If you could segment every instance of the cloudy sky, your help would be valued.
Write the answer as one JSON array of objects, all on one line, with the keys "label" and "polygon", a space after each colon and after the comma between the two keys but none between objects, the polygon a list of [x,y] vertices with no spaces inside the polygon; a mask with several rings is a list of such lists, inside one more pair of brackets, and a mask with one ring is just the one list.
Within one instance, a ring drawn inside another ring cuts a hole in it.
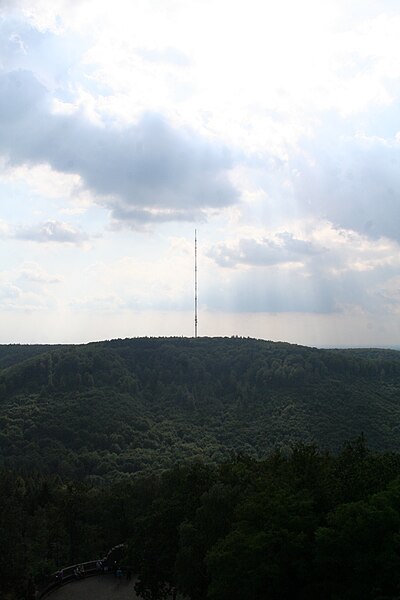
[{"label": "cloudy sky", "polygon": [[76,342],[147,335],[193,335],[193,252],[195,227],[199,246],[199,335],[240,335],[312,345],[400,345],[400,8],[397,0],[245,0],[51,0],[0,0],[0,342]]}]

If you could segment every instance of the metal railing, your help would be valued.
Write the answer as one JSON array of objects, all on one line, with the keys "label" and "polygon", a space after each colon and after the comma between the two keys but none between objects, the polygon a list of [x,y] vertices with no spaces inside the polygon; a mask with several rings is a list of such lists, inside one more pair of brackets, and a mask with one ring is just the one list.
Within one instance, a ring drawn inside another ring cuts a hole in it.
[{"label": "metal railing", "polygon": [[[82,562],[62,568],[48,576],[43,583],[39,591],[38,599],[42,599],[57,588],[70,582],[85,578],[89,576],[98,575],[108,572],[112,572],[116,565],[121,559],[126,546],[125,544],[119,544],[111,549],[105,557],[81,563]],[[81,569],[77,575],[76,569]]]}]

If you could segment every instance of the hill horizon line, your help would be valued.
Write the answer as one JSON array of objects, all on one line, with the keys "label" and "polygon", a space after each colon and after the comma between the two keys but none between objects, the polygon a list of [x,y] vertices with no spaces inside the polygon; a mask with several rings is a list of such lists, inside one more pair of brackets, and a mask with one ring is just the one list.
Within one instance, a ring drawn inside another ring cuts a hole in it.
[{"label": "hill horizon line", "polygon": [[100,344],[109,343],[117,341],[142,340],[190,340],[195,341],[196,339],[203,340],[226,340],[230,339],[247,340],[251,340],[257,342],[263,342],[273,344],[284,344],[306,348],[314,348],[324,350],[347,350],[364,350],[391,350],[400,351],[400,344],[374,345],[367,345],[363,344],[357,345],[333,345],[329,344],[323,345],[311,345],[295,342],[283,340],[273,340],[271,339],[237,335],[213,336],[204,335],[195,337],[193,336],[177,335],[163,336],[147,335],[149,336],[138,336],[116,337],[93,340],[82,342],[1,342],[0,347],[17,346],[26,346],[33,347],[37,346],[49,348],[87,346],[94,344]]}]

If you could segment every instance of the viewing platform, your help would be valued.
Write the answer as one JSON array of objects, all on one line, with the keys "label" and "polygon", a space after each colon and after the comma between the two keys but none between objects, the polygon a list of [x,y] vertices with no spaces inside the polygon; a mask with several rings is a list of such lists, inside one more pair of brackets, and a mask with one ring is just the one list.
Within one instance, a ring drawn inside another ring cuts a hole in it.
[{"label": "viewing platform", "polygon": [[72,581],[46,594],[45,598],[52,600],[113,600],[117,598],[121,600],[140,600],[136,594],[134,588],[134,578],[130,582],[123,578],[120,582],[111,574],[90,577],[76,581]]}]

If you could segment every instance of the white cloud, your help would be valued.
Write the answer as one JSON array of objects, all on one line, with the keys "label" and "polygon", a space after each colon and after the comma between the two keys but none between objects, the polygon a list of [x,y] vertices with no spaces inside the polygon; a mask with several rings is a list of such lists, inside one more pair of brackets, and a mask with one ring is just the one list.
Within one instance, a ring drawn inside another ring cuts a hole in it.
[{"label": "white cloud", "polygon": [[58,283],[61,281],[60,277],[51,275],[40,265],[34,262],[28,261],[22,264],[17,270],[17,281],[41,284],[51,284]]},{"label": "white cloud", "polygon": [[90,195],[86,192],[84,194],[81,178],[75,174],[57,172],[52,170],[48,164],[32,165],[24,165],[16,166],[7,164],[7,161],[3,159],[0,165],[0,180],[5,183],[18,185],[21,182],[28,183],[32,193],[46,198],[63,199],[68,202],[69,208],[83,211],[91,204]]},{"label": "white cloud", "polygon": [[220,243],[209,252],[209,256],[215,260],[220,266],[233,267],[239,264],[255,266],[261,266],[274,265],[286,263],[302,263],[309,257],[325,251],[324,247],[318,247],[309,241],[296,238],[289,231],[276,234],[274,238],[263,238],[259,240],[242,238],[233,244],[228,244]]},{"label": "white cloud", "polygon": [[34,311],[45,311],[54,308],[57,302],[55,298],[54,291],[49,290],[48,285],[58,284],[61,281],[59,277],[49,274],[43,266],[33,261],[26,261],[9,270],[0,272],[0,305],[3,310],[36,312]]},{"label": "white cloud", "polygon": [[[20,244],[27,239],[43,243],[29,244],[35,266],[9,267],[0,282],[9,306],[34,306],[42,297],[46,312],[66,310],[62,323],[76,321],[76,336],[83,324],[93,337],[124,331],[123,320],[136,331],[166,332],[168,318],[179,329],[179,315],[186,319],[193,305],[192,221],[201,226],[199,295],[203,313],[208,308],[208,333],[257,332],[257,320],[276,334],[308,336],[303,320],[325,330],[329,339],[339,339],[338,326],[349,327],[352,315],[359,339],[365,339],[367,328],[375,339],[383,339],[374,324],[380,320],[387,339],[393,334],[388,324],[399,313],[399,180],[400,17],[397,3],[387,0],[346,3],[342,0],[268,3],[252,0],[245,5],[221,0],[138,0],[116,0],[112,7],[105,0],[3,1],[0,22],[1,81],[0,108],[0,148],[3,155],[0,234],[5,265],[18,260]],[[107,220],[110,225],[99,238],[94,235]],[[82,252],[90,235],[90,252]]]},{"label": "white cloud", "polygon": [[127,308],[126,301],[122,299],[115,294],[111,294],[106,296],[97,296],[85,297],[79,300],[73,301],[70,302],[70,306],[74,309],[81,311],[86,311],[98,313],[116,313]]},{"label": "white cloud", "polygon": [[14,234],[14,238],[26,241],[32,241],[42,243],[50,243],[54,242],[59,243],[76,244],[80,245],[89,240],[89,236],[87,234],[75,228],[68,224],[57,221],[48,221],[38,225],[17,228]]},{"label": "white cloud", "polygon": [[[193,266],[192,255],[187,253],[187,249],[183,243],[177,244],[177,240],[171,240],[169,247],[163,251],[161,257],[148,257],[144,255],[135,257],[126,256],[114,261],[107,261],[91,265],[86,271],[86,278],[90,285],[92,293],[83,300],[83,305],[98,304],[104,301],[100,298],[112,299],[111,305],[115,307],[115,297],[120,308],[133,309],[144,309],[179,310],[191,308],[192,302],[192,285],[193,277],[192,270]],[[104,291],[102,295],[98,294],[100,290]]]},{"label": "white cloud", "polygon": [[10,234],[10,228],[9,224],[2,220],[0,220],[0,238],[5,238],[9,236]]}]

